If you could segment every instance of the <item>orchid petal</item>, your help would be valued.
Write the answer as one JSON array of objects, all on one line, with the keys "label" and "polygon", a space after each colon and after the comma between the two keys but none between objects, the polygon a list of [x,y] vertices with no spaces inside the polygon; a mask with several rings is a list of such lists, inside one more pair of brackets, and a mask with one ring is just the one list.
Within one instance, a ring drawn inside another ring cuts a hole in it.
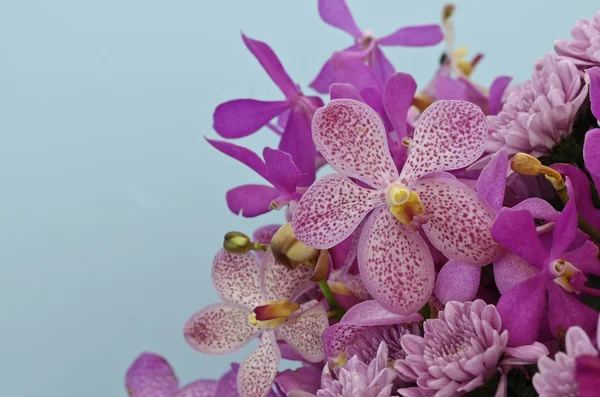
[{"label": "orchid petal", "polygon": [[591,106],[592,113],[596,119],[600,119],[600,67],[592,67],[594,68],[589,68],[585,71],[590,80],[589,87],[589,94]]},{"label": "orchid petal", "polygon": [[324,360],[324,354],[322,337],[329,324],[327,313],[323,306],[319,303],[315,303],[309,308],[297,314],[295,313],[291,316],[275,330],[276,335],[278,339],[283,339],[291,346],[306,360],[310,362],[318,362]]},{"label": "orchid petal", "polygon": [[252,99],[237,99],[220,104],[215,110],[213,117],[213,127],[217,133],[223,137],[228,139],[245,137],[257,131],[264,126],[270,121],[288,109],[292,104],[288,101],[260,101]]},{"label": "orchid petal", "polygon": [[[176,393],[173,397],[213,397],[217,395],[216,392],[218,384],[216,380],[199,380],[185,386]],[[226,395],[222,394],[217,394],[220,396],[227,397]]]},{"label": "orchid petal", "polygon": [[291,79],[285,70],[274,52],[266,43],[252,39],[242,34],[242,38],[246,46],[256,58],[275,84],[276,84],[288,99],[292,99],[300,93],[300,92],[297,86]]},{"label": "orchid petal", "polygon": [[598,215],[598,211],[593,204],[589,181],[583,170],[568,164],[553,164],[551,167],[560,173],[568,179],[574,192],[576,206],[579,214],[596,228],[600,228],[600,219]]},{"label": "orchid petal", "polygon": [[489,98],[489,115],[497,115],[502,108],[502,102],[504,94],[506,90],[512,79],[511,77],[507,76],[500,76],[493,81],[490,87]]},{"label": "orchid petal", "polygon": [[423,229],[432,245],[449,259],[468,265],[483,266],[491,262],[500,255],[502,248],[492,237],[490,229],[495,217],[493,209],[474,191],[459,181],[446,178],[426,178],[417,182],[412,188],[417,192],[425,209],[425,215],[429,217],[429,221],[423,225]]},{"label": "orchid petal", "polygon": [[215,140],[213,140],[206,138],[207,142],[215,148],[226,155],[239,161],[247,166],[266,179],[267,177],[267,168],[264,161],[254,152],[244,147],[227,142]]},{"label": "orchid petal", "polygon": [[568,252],[561,256],[562,259],[572,264],[584,274],[589,274],[600,275],[600,261],[598,258],[598,253],[599,251],[598,246],[591,241],[586,241],[584,245],[572,251]]},{"label": "orchid petal", "polygon": [[355,22],[345,0],[319,0],[318,7],[320,15],[323,21],[332,26],[345,31],[355,38],[359,38],[363,35]]},{"label": "orchid petal", "polygon": [[[315,79],[310,83],[309,87],[322,94],[326,94],[328,91],[331,85],[338,82],[334,68],[332,59],[330,57],[322,67]],[[361,47],[361,43],[357,43],[343,50],[344,51],[359,51]]]},{"label": "orchid petal", "polygon": [[381,84],[385,84],[389,77],[395,73],[395,68],[382,50],[377,46],[376,46],[374,50],[374,56],[372,61],[369,66],[374,73],[380,83]]},{"label": "orchid petal", "polygon": [[249,252],[242,254],[233,254],[221,248],[213,260],[212,269],[212,278],[214,287],[218,294],[225,302],[235,304],[243,305],[251,310],[262,303],[263,299],[261,289],[261,282],[263,270],[261,265],[257,258],[253,253]]},{"label": "orchid petal", "polygon": [[422,321],[423,317],[419,313],[415,312],[408,315],[402,315],[391,312],[386,309],[378,302],[374,300],[369,300],[357,304],[348,310],[340,322],[342,324],[348,324],[360,326],[373,326],[399,324],[409,323]]},{"label": "orchid petal", "polygon": [[316,111],[313,121],[313,138],[317,148],[333,168],[344,175],[358,179],[367,184],[380,189],[384,189],[399,176],[389,152],[385,127],[379,115],[372,109],[364,103],[348,99],[331,100],[328,105]]},{"label": "orchid petal", "polygon": [[290,154],[287,153],[280,150],[276,150],[266,147],[263,151],[263,156],[265,160],[266,166],[267,179],[280,191],[284,192],[293,193],[296,191],[297,184],[302,175],[294,163]]},{"label": "orchid petal", "polygon": [[246,217],[255,217],[271,211],[271,203],[281,194],[277,189],[269,186],[250,184],[236,187],[230,190],[226,194],[226,199],[228,207],[234,214]]},{"label": "orchid petal", "polygon": [[213,393],[212,397],[240,397],[237,388],[237,377],[239,370],[240,365],[236,363],[231,364],[232,369],[225,374],[219,379],[215,393]]},{"label": "orchid petal", "polygon": [[548,260],[549,254],[544,247],[539,239],[536,227],[532,216],[528,211],[502,208],[498,214],[491,230],[493,238],[506,248],[516,254],[520,256],[533,265],[542,271],[546,261]]},{"label": "orchid petal", "polygon": [[283,393],[289,397],[293,395],[289,392],[296,391],[302,391],[307,392],[310,397],[315,397],[309,393],[317,393],[321,385],[321,371],[316,366],[308,366],[306,367],[300,367],[294,370],[289,369],[279,373],[276,378],[275,381]]},{"label": "orchid petal", "polygon": [[311,119],[300,106],[295,106],[291,111],[282,137],[279,145],[279,149],[291,155],[294,163],[302,174],[302,176],[297,184],[301,186],[310,186],[313,182],[315,178],[316,167],[315,164],[316,152],[311,133]]},{"label": "orchid petal", "polygon": [[488,136],[488,130],[485,116],[479,107],[471,103],[460,101],[438,101],[427,108],[420,117],[416,127],[408,158],[400,177],[403,182],[409,185],[417,179],[431,172],[463,168],[471,164],[483,154]]},{"label": "orchid petal", "polygon": [[428,300],[433,289],[435,274],[433,260],[427,244],[418,233],[411,231],[409,227],[399,223],[387,207],[383,206],[373,211],[364,226],[359,243],[358,256],[358,262],[361,276],[369,292],[384,308],[391,312],[403,315],[411,314],[419,310]]},{"label": "orchid petal", "polygon": [[151,353],[142,353],[132,364],[129,368],[126,375],[126,388],[130,396],[151,397],[172,397],[179,388],[179,382],[170,364],[161,356]]},{"label": "orchid petal", "polygon": [[438,76],[435,82],[435,95],[438,100],[458,100],[467,101],[468,98],[465,85],[459,80],[453,78],[449,76]]},{"label": "orchid petal", "polygon": [[244,346],[260,332],[260,330],[252,326],[249,321],[251,310],[222,303],[215,303],[207,306],[192,316],[187,322],[184,327],[184,336],[187,343],[196,350],[206,354],[219,355],[227,354],[238,350]]},{"label": "orchid petal", "polygon": [[432,46],[441,42],[444,36],[440,26],[436,24],[430,24],[428,25],[422,25],[403,27],[390,34],[383,37],[377,40],[378,44],[385,46],[398,46],[415,47]]},{"label": "orchid petal", "polygon": [[[597,155],[600,153],[600,128],[595,128],[586,133],[584,142],[583,153],[585,167],[590,174],[594,183],[597,188],[600,187],[600,156]],[[600,103],[598,105],[598,112],[600,112]],[[600,98],[598,98],[599,102],[600,102]]]},{"label": "orchid petal", "polygon": [[536,275],[539,271],[538,269],[530,264],[523,258],[507,250],[506,253],[496,260],[493,265],[494,277],[496,285],[500,293],[503,294],[517,284]]},{"label": "orchid petal", "polygon": [[489,163],[485,166],[480,175],[477,182],[477,191],[481,197],[485,199],[494,211],[499,211],[504,200],[506,184],[506,179],[508,167],[508,155],[503,151],[499,151],[493,155]]},{"label": "orchid petal", "polygon": [[529,212],[534,219],[540,219],[548,221],[556,221],[560,213],[554,209],[551,204],[544,200],[536,197],[532,197],[524,200],[519,203],[512,208],[514,210],[525,210]]},{"label": "orchid petal", "polygon": [[349,83],[355,86],[361,92],[365,89],[370,87],[381,88],[383,84],[375,72],[375,71],[365,64],[364,57],[361,52],[347,51],[343,51],[334,54],[331,59],[333,70],[335,74],[336,82],[341,83]]},{"label": "orchid petal", "polygon": [[363,98],[358,91],[352,84],[346,83],[333,83],[329,88],[330,100],[339,99],[352,99],[357,101],[364,102]]},{"label": "orchid petal", "polygon": [[551,252],[551,257],[555,259],[561,257],[565,252],[575,238],[578,227],[578,216],[576,206],[574,200],[569,200],[556,221],[553,232]]},{"label": "orchid petal", "polygon": [[331,174],[319,179],[306,191],[297,205],[293,215],[293,229],[297,239],[310,246],[319,249],[330,248],[347,238],[358,226],[367,213],[377,206],[383,204],[385,200],[383,193],[367,189],[359,186],[343,175]]},{"label": "orchid petal", "polygon": [[450,301],[455,301],[464,302],[473,300],[475,297],[480,284],[481,268],[464,264],[449,260],[443,267],[438,275],[435,286],[435,295],[444,304]]},{"label": "orchid petal", "polygon": [[323,335],[325,356],[329,359],[337,359],[340,353],[354,340],[356,336],[367,328],[367,326],[362,326],[338,323],[331,326],[325,330]]},{"label": "orchid petal", "polygon": [[310,279],[313,272],[312,268],[308,266],[298,266],[292,270],[279,263],[274,258],[270,252],[265,255],[264,262],[264,278],[263,285],[265,296],[265,301],[292,301],[310,288],[315,285]]},{"label": "orchid petal", "polygon": [[238,372],[237,387],[241,397],[265,397],[271,389],[278,369],[281,356],[274,333],[270,330],[266,330],[262,335],[260,344],[242,363]]},{"label": "orchid petal", "polygon": [[392,124],[397,136],[398,140],[401,140],[407,136],[407,124],[408,110],[413,101],[417,86],[415,81],[409,74],[401,73],[396,73],[388,79],[383,92],[383,103],[387,114]]},{"label": "orchid petal", "polygon": [[568,329],[576,325],[582,328],[587,334],[591,335],[595,334],[598,321],[598,312],[588,306],[577,300],[573,294],[568,292],[563,288],[553,281],[548,284],[549,308],[549,314],[550,328],[553,336],[557,337],[560,332]]}]

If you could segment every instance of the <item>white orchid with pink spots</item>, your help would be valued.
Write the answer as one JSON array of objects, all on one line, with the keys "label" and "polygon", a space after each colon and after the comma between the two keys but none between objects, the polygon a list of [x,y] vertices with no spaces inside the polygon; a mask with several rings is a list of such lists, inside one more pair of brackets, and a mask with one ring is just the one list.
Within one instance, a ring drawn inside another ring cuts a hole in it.
[{"label": "white orchid with pink spots", "polygon": [[212,276],[214,286],[223,302],[206,306],[190,318],[184,328],[184,336],[190,346],[203,353],[217,355],[228,354],[243,347],[256,337],[260,337],[260,345],[242,362],[237,378],[238,388],[241,397],[264,397],[269,393],[278,370],[281,356],[277,341],[282,339],[305,360],[311,362],[323,361],[324,356],[322,335],[328,325],[327,311],[320,303],[313,301],[301,305],[292,301],[315,284],[309,279],[313,270],[303,265],[291,270],[277,263],[269,251],[264,257],[262,263],[253,253],[233,254],[221,249],[213,261]]},{"label": "white orchid with pink spots", "polygon": [[349,99],[339,99],[318,110],[313,120],[313,139],[318,150],[338,173],[325,176],[314,183],[302,197],[293,215],[293,225],[297,238],[306,244],[319,249],[331,248],[349,236],[370,212],[361,234],[358,251],[358,263],[363,280],[372,296],[390,311],[401,314],[412,314],[425,304],[432,291],[435,277],[433,260],[427,244],[416,230],[421,228],[432,244],[450,259],[475,266],[487,265],[500,254],[502,248],[491,238],[490,229],[494,219],[494,211],[475,192],[449,174],[441,172],[466,167],[479,158],[483,152],[488,133],[484,114],[476,105],[461,101],[438,101],[428,108],[419,119],[404,167],[398,172],[389,153],[385,127],[379,115],[364,103]]}]

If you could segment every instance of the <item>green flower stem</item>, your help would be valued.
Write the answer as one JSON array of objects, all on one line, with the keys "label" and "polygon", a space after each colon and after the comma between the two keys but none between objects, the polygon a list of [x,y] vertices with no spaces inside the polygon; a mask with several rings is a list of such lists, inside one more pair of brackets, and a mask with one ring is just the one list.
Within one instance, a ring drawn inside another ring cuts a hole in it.
[{"label": "green flower stem", "polygon": [[341,308],[329,286],[326,280],[322,280],[317,283],[323,294],[332,312],[332,317],[337,318],[339,321],[345,313]]}]

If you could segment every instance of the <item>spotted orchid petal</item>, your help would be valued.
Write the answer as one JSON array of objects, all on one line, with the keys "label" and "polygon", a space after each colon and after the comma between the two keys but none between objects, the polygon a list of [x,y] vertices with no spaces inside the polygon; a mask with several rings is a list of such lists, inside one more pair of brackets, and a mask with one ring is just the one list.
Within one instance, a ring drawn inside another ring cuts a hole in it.
[{"label": "spotted orchid petal", "polygon": [[502,248],[492,237],[490,230],[495,218],[495,211],[477,193],[459,181],[447,178],[424,178],[411,187],[418,193],[425,209],[425,215],[429,217],[429,221],[423,225],[423,229],[433,246],[450,259],[467,265],[478,266],[483,266],[491,262],[501,254]]},{"label": "spotted orchid petal", "polygon": [[353,18],[350,10],[345,0],[319,0],[318,7],[320,15],[323,21],[330,25],[346,32],[356,39],[362,36],[361,32]]},{"label": "spotted orchid petal", "polygon": [[[199,380],[185,386],[176,393],[173,397],[214,397],[217,390],[218,382],[214,380]],[[226,395],[222,394],[217,395],[226,397]]]},{"label": "spotted orchid petal", "polygon": [[479,158],[483,154],[488,134],[488,130],[485,115],[477,105],[462,101],[448,101],[444,100],[436,102],[427,108],[420,117],[416,127],[408,158],[400,177],[401,181],[408,185],[426,174],[437,171],[460,169],[469,165]]},{"label": "spotted orchid petal", "polygon": [[418,233],[411,231],[409,227],[399,223],[387,207],[383,206],[374,210],[363,227],[358,250],[358,261],[360,272],[366,287],[373,297],[386,309],[391,312],[404,315],[412,314],[420,309],[428,300],[433,289],[435,276],[433,259],[426,243]]},{"label": "spotted orchid petal", "polygon": [[481,268],[464,264],[450,260],[442,268],[437,277],[435,287],[435,295],[444,304],[450,301],[455,301],[464,302],[473,300],[475,297],[480,284]]},{"label": "spotted orchid petal", "polygon": [[171,397],[175,394],[179,387],[179,382],[171,366],[163,357],[150,353],[142,353],[134,362],[127,371],[126,378],[126,388],[130,396],[135,397]]},{"label": "spotted orchid petal", "polygon": [[371,108],[364,103],[348,99],[332,100],[324,107],[316,111],[313,121],[313,137],[316,147],[335,170],[349,177],[355,178],[369,185],[383,190],[392,182],[398,178],[398,173],[389,152],[386,131],[380,116]]},{"label": "spotted orchid petal", "polygon": [[298,266],[292,270],[277,262],[269,251],[265,256],[264,261],[264,273],[263,286],[265,297],[265,301],[278,301],[282,300],[291,301],[315,285],[310,279],[313,272],[313,268],[306,266]]},{"label": "spotted orchid petal", "polygon": [[237,384],[240,397],[263,397],[267,396],[271,389],[278,370],[281,357],[273,330],[266,330],[262,335],[260,344],[242,363],[238,373]]},{"label": "spotted orchid petal", "polygon": [[530,264],[523,258],[511,252],[506,251],[502,256],[495,261],[493,267],[495,283],[500,293],[503,294],[515,285],[536,275],[539,271],[538,269]]},{"label": "spotted orchid petal", "polygon": [[499,151],[493,155],[489,163],[483,169],[477,181],[477,191],[481,197],[485,199],[494,211],[499,211],[504,200],[506,185],[506,179],[508,168],[508,157],[505,151]]},{"label": "spotted orchid petal", "polygon": [[388,79],[383,91],[383,103],[387,114],[395,130],[398,140],[407,136],[407,124],[408,110],[413,101],[417,86],[413,77],[405,73],[397,73]]},{"label": "spotted orchid petal", "polygon": [[270,121],[290,108],[292,102],[286,101],[260,101],[252,99],[237,99],[220,104],[215,110],[213,117],[213,127],[218,134],[225,138],[231,139],[245,137],[257,131],[264,126]]},{"label": "spotted orchid petal", "polygon": [[221,249],[214,258],[212,269],[212,276],[213,284],[218,294],[225,302],[234,304],[243,305],[251,310],[256,306],[260,305],[264,301],[261,288],[261,282],[263,271],[263,267],[256,256],[250,252],[242,254],[233,254]]},{"label": "spotted orchid petal", "polygon": [[323,360],[324,354],[322,337],[329,324],[327,312],[321,304],[316,302],[309,302],[306,309],[301,309],[302,311],[289,317],[286,321],[276,328],[275,333],[278,339],[282,339],[288,343],[304,359],[310,362],[318,362]]},{"label": "spotted orchid petal", "polygon": [[431,24],[427,25],[420,25],[404,27],[399,29],[388,35],[378,39],[377,43],[383,46],[400,46],[413,47],[432,46],[441,42],[444,37],[443,33],[439,25],[435,24]]},{"label": "spotted orchid petal", "polygon": [[251,310],[223,303],[216,303],[205,307],[190,318],[185,325],[183,333],[186,341],[190,346],[196,350],[206,354],[218,355],[227,354],[238,350],[244,346],[253,338],[259,334],[260,330],[252,326],[249,321]]},{"label": "spotted orchid petal", "polygon": [[367,326],[362,326],[338,323],[331,326],[326,329],[323,335],[325,356],[329,359],[335,360],[343,351],[356,337],[360,333],[367,329]]},{"label": "spotted orchid petal", "polygon": [[320,249],[330,248],[347,238],[358,226],[367,213],[377,206],[385,202],[384,193],[364,188],[359,186],[348,178],[339,174],[332,174],[321,178],[310,187],[298,203],[293,215],[293,228],[297,239],[312,247]]},{"label": "spotted orchid petal", "polygon": [[271,204],[281,193],[275,188],[271,186],[252,184],[238,186],[226,192],[226,199],[228,207],[232,213],[246,217],[255,217],[267,213],[272,209]]}]

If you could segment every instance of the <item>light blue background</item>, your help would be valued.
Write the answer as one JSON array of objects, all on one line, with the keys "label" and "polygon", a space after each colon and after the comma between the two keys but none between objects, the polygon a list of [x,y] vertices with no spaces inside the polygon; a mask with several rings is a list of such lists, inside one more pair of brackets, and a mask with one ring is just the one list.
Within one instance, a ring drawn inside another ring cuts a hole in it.
[{"label": "light blue background", "polygon": [[[211,129],[213,108],[222,101],[242,97],[278,99],[281,95],[240,41],[240,31],[271,44],[294,80],[306,86],[330,53],[351,43],[349,36],[320,22],[315,0],[70,0],[1,0],[0,11],[0,396],[29,396],[92,397],[125,396],[122,379],[129,364],[141,351],[155,351],[167,357],[184,383],[200,377],[216,377],[226,370],[229,362],[242,359],[249,349],[227,357],[206,357],[186,346],[181,334],[183,324],[192,313],[217,299],[210,282],[210,263],[226,231],[238,229],[249,233],[259,225],[282,220],[281,212],[251,220],[236,217],[225,208],[224,191],[241,183],[261,183],[259,176],[213,150],[202,138],[217,136]],[[457,43],[487,54],[475,77],[484,84],[499,74],[513,75],[519,81],[529,77],[532,62],[551,49],[554,38],[565,38],[579,17],[591,17],[598,6],[596,1],[504,1],[459,1],[456,17]],[[382,35],[404,25],[437,22],[443,1],[348,0],[360,27]],[[386,52],[400,71],[411,72],[421,85],[432,75],[442,47],[423,49],[387,48]],[[242,142],[257,150],[277,143],[272,132],[262,131]]]}]

